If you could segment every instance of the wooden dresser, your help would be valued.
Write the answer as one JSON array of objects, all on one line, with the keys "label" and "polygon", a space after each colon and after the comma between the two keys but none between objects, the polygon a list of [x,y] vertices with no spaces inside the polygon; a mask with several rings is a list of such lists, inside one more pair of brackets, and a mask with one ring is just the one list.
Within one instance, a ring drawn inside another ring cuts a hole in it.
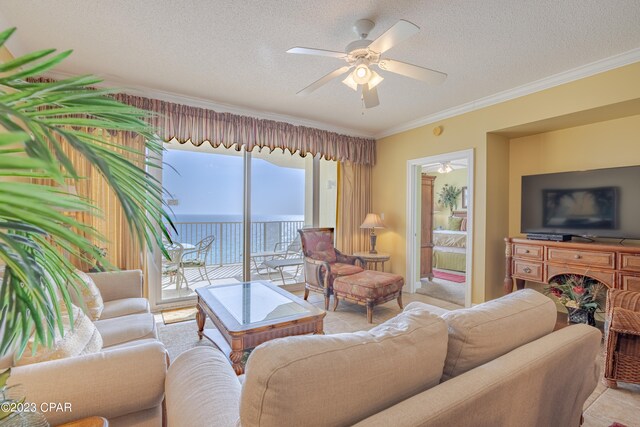
[{"label": "wooden dresser", "polygon": [[542,283],[548,283],[553,277],[564,274],[574,274],[588,276],[598,280],[609,287],[632,290],[640,292],[640,246],[626,246],[619,244],[564,242],[536,241],[518,238],[506,238],[505,264],[506,270],[504,285],[505,293],[510,293],[513,289],[514,280],[518,289],[523,289],[526,280]]}]

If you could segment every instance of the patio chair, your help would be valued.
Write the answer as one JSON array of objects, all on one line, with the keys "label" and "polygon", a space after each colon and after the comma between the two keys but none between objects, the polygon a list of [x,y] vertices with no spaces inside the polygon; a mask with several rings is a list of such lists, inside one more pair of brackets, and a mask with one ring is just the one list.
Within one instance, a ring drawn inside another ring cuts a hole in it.
[{"label": "patio chair", "polygon": [[328,310],[330,297],[333,293],[333,282],[338,277],[352,275],[364,271],[365,262],[362,258],[343,254],[334,247],[333,228],[309,228],[297,230],[300,235],[304,258],[305,288],[304,300],[308,299],[309,291],[323,293],[325,301],[325,309]]},{"label": "patio chair", "polygon": [[215,240],[215,236],[209,235],[201,240],[196,244],[194,249],[184,252],[183,255],[181,264],[182,268],[198,268],[198,271],[202,280],[206,279],[211,284],[208,274],[206,263],[212,249],[212,246]]},{"label": "patio chair", "polygon": [[607,292],[606,313],[606,322],[608,326],[605,349],[604,382],[607,387],[616,388],[618,381],[629,383],[640,384],[640,292],[615,289],[611,288]]},{"label": "patio chair", "polygon": [[[251,253],[251,258],[255,271],[260,275],[268,275],[270,280],[273,269],[267,265],[267,261],[286,259],[293,259],[302,258],[302,251],[300,238],[298,235],[293,241],[289,242],[281,241],[274,244],[273,251]],[[299,271],[296,269],[296,276]]]},{"label": "patio chair", "polygon": [[165,247],[169,255],[169,259],[164,259],[162,266],[162,276],[170,276],[169,284],[173,284],[174,279],[176,284],[176,290],[180,290],[183,280],[185,283],[188,290],[188,283],[184,274],[182,266],[182,258],[184,251],[183,246],[179,243],[173,243]]},{"label": "patio chair", "polygon": [[286,250],[282,254],[276,255],[268,259],[264,259],[261,265],[265,267],[270,280],[273,281],[272,273],[279,273],[280,279],[283,285],[286,284],[285,270],[295,268],[295,272],[291,274],[290,270],[287,272],[294,283],[298,283],[297,278],[301,271],[303,265],[302,252],[302,247],[299,235],[294,241],[287,243],[277,243],[274,248],[277,252],[286,244]]}]

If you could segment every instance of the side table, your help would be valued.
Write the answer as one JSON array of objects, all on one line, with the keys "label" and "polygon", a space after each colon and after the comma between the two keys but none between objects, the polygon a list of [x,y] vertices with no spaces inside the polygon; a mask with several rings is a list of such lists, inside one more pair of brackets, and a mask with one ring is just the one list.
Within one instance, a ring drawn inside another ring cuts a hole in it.
[{"label": "side table", "polygon": [[378,264],[381,263],[381,271],[385,271],[384,266],[386,262],[390,260],[390,254],[384,253],[377,253],[373,254],[369,252],[355,252],[353,255],[357,256],[365,260],[369,264],[373,264],[373,269],[376,270],[378,269]]}]

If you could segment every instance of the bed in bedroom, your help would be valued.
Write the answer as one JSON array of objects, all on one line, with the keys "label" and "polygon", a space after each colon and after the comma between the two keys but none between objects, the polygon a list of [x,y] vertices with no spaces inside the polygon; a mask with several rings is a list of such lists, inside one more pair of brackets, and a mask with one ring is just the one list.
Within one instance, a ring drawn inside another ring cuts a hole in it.
[{"label": "bed in bedroom", "polygon": [[466,239],[467,235],[466,231],[454,230],[433,230],[433,269],[450,270],[461,272],[465,272],[466,266]]},{"label": "bed in bedroom", "polygon": [[453,213],[455,218],[460,218],[459,225],[460,229],[446,230],[433,230],[433,268],[440,270],[447,270],[464,273],[466,269],[466,245],[467,241],[466,220],[466,211],[457,211]]}]

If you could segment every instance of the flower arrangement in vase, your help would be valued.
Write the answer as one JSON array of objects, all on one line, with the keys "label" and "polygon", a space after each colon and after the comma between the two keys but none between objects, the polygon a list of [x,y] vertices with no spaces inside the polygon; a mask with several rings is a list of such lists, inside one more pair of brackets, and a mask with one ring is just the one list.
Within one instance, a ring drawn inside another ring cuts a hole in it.
[{"label": "flower arrangement in vase", "polygon": [[598,297],[603,290],[603,285],[599,281],[583,275],[569,274],[556,276],[550,284],[545,287],[545,295],[552,295],[557,298],[562,305],[564,305],[568,313],[568,323],[586,323],[595,327],[595,311],[602,309]]}]

